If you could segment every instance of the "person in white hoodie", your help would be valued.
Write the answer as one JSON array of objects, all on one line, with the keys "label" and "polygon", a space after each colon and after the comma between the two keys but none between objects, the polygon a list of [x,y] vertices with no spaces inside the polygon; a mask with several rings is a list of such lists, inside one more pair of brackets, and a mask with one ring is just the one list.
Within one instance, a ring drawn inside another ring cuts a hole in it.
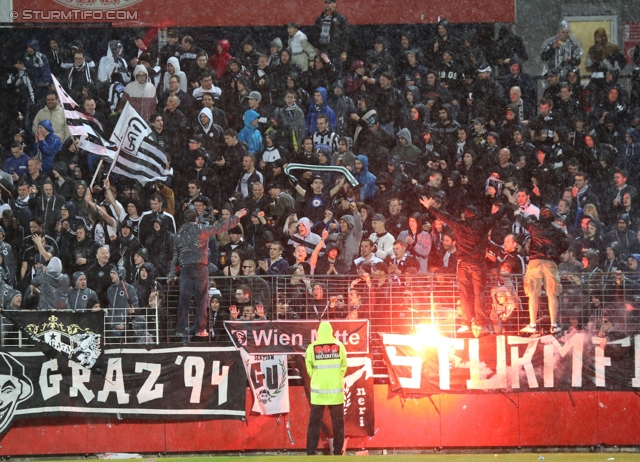
[{"label": "person in white hoodie", "polygon": [[120,41],[116,40],[113,40],[108,43],[107,55],[101,58],[98,69],[98,80],[103,83],[111,83],[111,77],[114,72],[120,73],[125,84],[131,82],[131,77],[129,73],[127,63],[123,57],[123,47]]},{"label": "person in white hoodie", "polygon": [[167,60],[167,70],[164,75],[163,82],[163,91],[169,91],[169,78],[173,75],[179,76],[180,80],[180,89],[185,92],[188,90],[187,85],[187,77],[185,73],[181,70],[179,61],[177,57],[172,57]]},{"label": "person in white hoodie", "polygon": [[148,71],[144,65],[138,64],[134,70],[134,80],[128,84],[125,88],[123,99],[129,102],[132,106],[140,115],[143,119],[148,120],[150,116],[156,112],[157,99],[156,94],[156,90],[152,83],[148,82]]},{"label": "person in white hoodie", "polygon": [[219,153],[224,142],[224,131],[222,127],[214,123],[212,112],[209,108],[205,107],[200,112],[198,116],[198,125],[194,131],[194,135],[200,135],[203,140],[203,145],[206,151],[210,154],[217,154]]}]

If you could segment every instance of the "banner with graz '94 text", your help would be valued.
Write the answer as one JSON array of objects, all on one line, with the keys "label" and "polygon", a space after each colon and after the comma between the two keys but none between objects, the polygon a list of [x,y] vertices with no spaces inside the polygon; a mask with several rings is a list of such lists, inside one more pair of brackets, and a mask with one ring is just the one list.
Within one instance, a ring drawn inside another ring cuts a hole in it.
[{"label": "banner with graz '94 text", "polygon": [[104,350],[100,363],[91,370],[72,360],[62,361],[57,358],[50,359],[41,352],[34,350],[0,350],[0,417],[0,435],[8,430],[14,419],[49,416],[81,415],[97,417],[119,416],[123,418],[177,420],[190,420],[241,419],[245,418],[246,377],[239,352],[232,347],[213,347],[179,346],[171,347],[128,346]]}]

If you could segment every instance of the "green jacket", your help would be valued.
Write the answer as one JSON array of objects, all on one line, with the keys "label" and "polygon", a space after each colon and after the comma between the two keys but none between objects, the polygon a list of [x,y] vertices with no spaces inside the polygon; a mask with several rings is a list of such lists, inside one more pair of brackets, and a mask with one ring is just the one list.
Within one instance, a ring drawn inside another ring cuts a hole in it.
[{"label": "green jacket", "polygon": [[306,368],[310,378],[311,404],[318,405],[335,405],[344,403],[343,380],[347,369],[346,350],[343,344],[334,338],[331,324],[324,320],[319,327],[317,340],[308,346],[305,356]]}]

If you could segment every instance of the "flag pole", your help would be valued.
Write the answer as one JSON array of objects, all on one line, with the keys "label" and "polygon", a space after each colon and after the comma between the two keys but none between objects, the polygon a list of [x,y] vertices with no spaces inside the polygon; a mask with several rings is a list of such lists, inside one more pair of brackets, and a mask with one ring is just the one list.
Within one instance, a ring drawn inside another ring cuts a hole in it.
[{"label": "flag pole", "polygon": [[92,190],[92,188],[99,173],[103,163],[103,159],[101,156],[101,158],[94,174],[91,182],[89,186],[89,190]]}]

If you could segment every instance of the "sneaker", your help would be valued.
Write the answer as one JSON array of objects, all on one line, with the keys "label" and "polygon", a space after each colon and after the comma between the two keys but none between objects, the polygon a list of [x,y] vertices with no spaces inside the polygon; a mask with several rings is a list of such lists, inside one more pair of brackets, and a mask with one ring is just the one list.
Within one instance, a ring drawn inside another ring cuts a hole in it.
[{"label": "sneaker", "polygon": [[551,325],[550,328],[550,334],[554,335],[558,334],[563,330],[557,325]]},{"label": "sneaker", "polygon": [[470,331],[471,329],[468,325],[464,324],[457,329],[457,333],[466,333]]},{"label": "sneaker", "polygon": [[521,333],[529,333],[533,334],[537,332],[537,327],[538,326],[529,324],[520,330]]},{"label": "sneaker", "polygon": [[208,337],[208,333],[206,329],[204,329],[204,330],[196,332],[195,335],[195,336],[200,337]]}]

